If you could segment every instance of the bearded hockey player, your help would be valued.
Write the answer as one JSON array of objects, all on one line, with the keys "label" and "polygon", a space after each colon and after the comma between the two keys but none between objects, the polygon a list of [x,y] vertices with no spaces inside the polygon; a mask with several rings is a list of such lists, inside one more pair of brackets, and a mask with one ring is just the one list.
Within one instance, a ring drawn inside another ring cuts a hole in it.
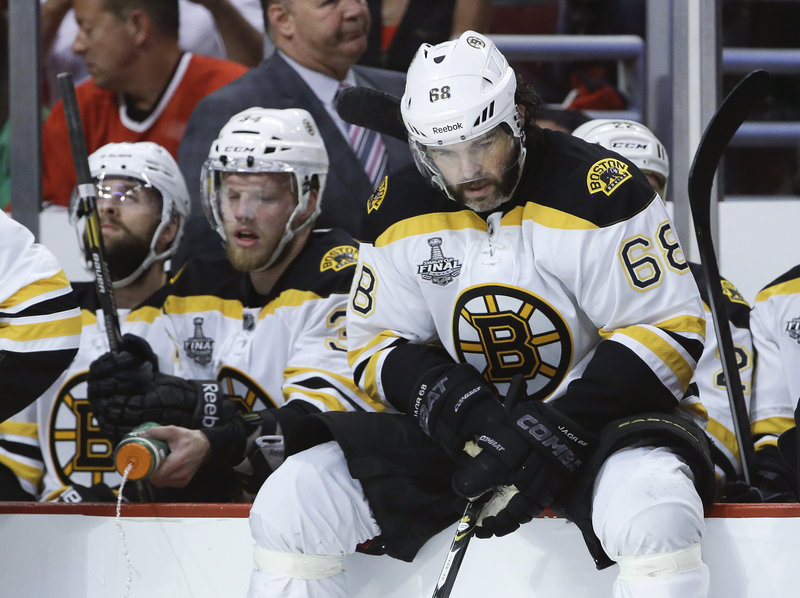
[{"label": "bearded hockey player", "polygon": [[[168,441],[172,453],[150,480],[155,485],[180,487],[186,484],[203,463],[229,470],[239,462],[245,489],[254,492],[282,459],[282,436],[303,414],[334,410],[371,410],[384,408],[354,384],[347,360],[345,322],[347,298],[357,260],[356,242],[344,230],[312,230],[320,209],[328,168],[328,155],[314,120],[306,110],[250,108],[230,118],[211,147],[202,172],[203,204],[207,217],[225,245],[227,258],[192,259],[169,289],[161,318],[176,344],[184,380],[171,376],[152,377],[146,366],[146,352],[123,357],[107,354],[91,367],[90,397],[102,427],[117,435],[148,419],[166,426],[148,431],[146,435]],[[145,380],[153,392],[145,394],[125,382],[132,378]],[[236,409],[246,415],[233,417]],[[188,381],[204,381],[191,387]]]},{"label": "bearded hockey player", "polygon": [[[160,146],[151,142],[109,143],[89,156],[89,169],[96,182],[98,214],[122,332],[146,338],[158,356],[157,367],[162,371],[171,371],[174,351],[171,339],[154,322],[160,311],[163,289],[167,282],[165,263],[178,243],[189,208],[188,193],[182,176],[173,158]],[[78,501],[114,500],[112,490],[121,483],[112,460],[115,438],[98,431],[87,398],[87,372],[90,363],[109,349],[102,313],[93,283],[75,283],[75,287],[82,313],[83,329],[79,353],[61,377],[27,410],[2,428],[3,437],[8,438],[17,430],[13,468],[29,495],[43,500]],[[78,234],[80,243],[85,246],[85,220],[78,215],[79,196],[73,192],[69,217]],[[131,499],[147,499],[144,489],[131,487]]]},{"label": "bearded hockey player", "polygon": [[[431,188],[413,171],[387,178],[368,201],[371,242],[362,242],[347,315],[349,355],[359,386],[400,413],[319,414],[303,420],[287,440],[288,460],[263,484],[249,516],[257,546],[249,596],[342,597],[349,595],[342,558],[357,549],[411,561],[422,544],[459,517],[466,500],[506,486],[486,507],[476,534],[484,538],[511,533],[549,506],[578,524],[599,567],[619,563],[614,598],[706,598],[709,574],[699,551],[704,530],[703,505],[713,495],[714,475],[706,436],[681,403],[702,351],[705,325],[700,297],[663,205],[643,175],[621,156],[562,133],[542,130],[533,125],[538,97],[518,84],[514,72],[489,38],[469,30],[456,40],[420,48],[410,66],[401,111],[418,169]],[[525,380],[523,396],[504,397],[514,377]],[[471,459],[464,450],[467,443],[476,443],[481,452]],[[305,496],[317,497],[311,509]]]}]

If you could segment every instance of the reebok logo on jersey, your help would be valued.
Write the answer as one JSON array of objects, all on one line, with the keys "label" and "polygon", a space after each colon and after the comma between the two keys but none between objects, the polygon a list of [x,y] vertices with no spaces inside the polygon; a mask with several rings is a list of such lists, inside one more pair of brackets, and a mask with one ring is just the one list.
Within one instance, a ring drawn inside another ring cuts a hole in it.
[{"label": "reebok logo on jersey", "polygon": [[623,183],[632,177],[628,169],[628,165],[620,160],[613,158],[606,158],[597,162],[590,167],[586,180],[588,190],[590,194],[595,194],[601,192],[609,196]]},{"label": "reebok logo on jersey", "polygon": [[457,259],[444,256],[441,246],[443,241],[441,237],[428,238],[428,243],[431,248],[431,255],[429,259],[418,265],[418,273],[423,280],[427,280],[439,286],[445,286],[454,280],[461,273],[462,263]]}]

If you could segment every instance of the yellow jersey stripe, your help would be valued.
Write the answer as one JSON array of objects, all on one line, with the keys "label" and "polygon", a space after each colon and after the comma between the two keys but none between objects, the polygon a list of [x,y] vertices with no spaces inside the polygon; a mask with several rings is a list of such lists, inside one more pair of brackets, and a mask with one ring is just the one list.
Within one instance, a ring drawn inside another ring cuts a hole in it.
[{"label": "yellow jersey stripe", "polygon": [[764,301],[775,295],[787,295],[800,293],[800,278],[780,283],[762,290],[756,295],[755,301],[758,302]]},{"label": "yellow jersey stripe", "polygon": [[0,304],[0,309],[12,307],[26,302],[38,296],[55,291],[69,289],[70,285],[62,269],[60,271],[48,278],[42,279],[29,284],[16,292]]},{"label": "yellow jersey stripe", "polygon": [[739,449],[735,433],[730,430],[717,420],[710,418],[706,426],[707,432],[720,441],[735,456],[736,460],[740,462]]},{"label": "yellow jersey stripe", "polygon": [[778,436],[785,431],[795,426],[795,420],[791,417],[772,417],[754,422],[752,425],[752,431],[753,435],[773,435]]},{"label": "yellow jersey stripe", "polygon": [[80,315],[76,312],[74,315],[61,319],[50,321],[27,324],[16,324],[12,323],[0,324],[0,328],[3,338],[10,341],[19,342],[38,340],[48,338],[53,338],[74,336],[80,334],[82,324]]},{"label": "yellow jersey stripe", "polygon": [[279,308],[286,307],[296,307],[302,305],[306,302],[321,299],[319,295],[310,291],[300,291],[292,289],[283,292],[276,298],[269,302],[269,304],[263,308],[259,315],[259,319],[262,319],[269,315],[274,314]]},{"label": "yellow jersey stripe", "polygon": [[683,389],[687,388],[690,381],[694,373],[694,367],[677,351],[675,347],[653,331],[647,328],[639,326],[634,326],[618,330],[615,332],[627,336],[638,342],[652,351],[660,360],[664,362],[679,380]]},{"label": "yellow jersey stripe", "polygon": [[243,307],[240,301],[236,300],[226,300],[215,296],[203,295],[184,297],[170,296],[165,300],[163,309],[165,313],[172,314],[189,314],[201,312],[217,311],[228,317],[239,319],[243,318]]},{"label": "yellow jersey stripe", "polygon": [[376,239],[374,246],[379,247],[387,246],[397,241],[415,236],[435,233],[443,229],[456,230],[472,229],[483,231],[487,230],[487,224],[473,210],[463,210],[456,212],[440,212],[412,217],[401,221],[391,226]]}]

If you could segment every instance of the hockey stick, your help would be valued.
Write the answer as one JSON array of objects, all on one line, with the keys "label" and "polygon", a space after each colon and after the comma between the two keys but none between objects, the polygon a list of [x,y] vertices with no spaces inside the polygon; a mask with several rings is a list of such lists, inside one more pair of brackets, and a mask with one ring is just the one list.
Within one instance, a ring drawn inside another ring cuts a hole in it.
[{"label": "hockey stick", "polygon": [[356,86],[343,89],[337,97],[336,109],[340,117],[347,122],[377,131],[382,134],[394,137],[407,142],[407,133],[400,114],[400,99],[385,92],[371,88]]},{"label": "hockey stick", "polygon": [[766,71],[756,70],[744,77],[726,97],[706,128],[695,154],[688,180],[689,201],[694,222],[694,228],[704,272],[705,283],[716,333],[742,466],[744,481],[750,485],[754,451],[747,406],[745,402],[730,329],[726,315],[720,275],[711,232],[710,216],[711,188],[718,164],[733,135],[748,116],[754,106],[768,95],[770,78]]},{"label": "hockey stick", "polygon": [[62,98],[77,181],[77,190],[81,201],[77,216],[86,218],[86,237],[95,279],[95,286],[100,306],[103,311],[106,332],[111,352],[119,353],[121,342],[121,334],[113,287],[105,256],[105,252],[97,207],[95,185],[90,171],[86,146],[72,75],[66,71],[57,75]]},{"label": "hockey stick", "polygon": [[480,513],[492,494],[490,490],[476,499],[468,503],[459,522],[436,586],[431,598],[448,598],[454,584],[468,545],[474,533]]},{"label": "hockey stick", "polygon": [[[468,503],[459,522],[436,586],[433,593],[432,598],[448,598],[454,584],[468,545],[475,531],[482,510],[493,498],[497,497],[501,503],[506,504],[517,491],[514,486],[507,486],[487,491]],[[517,374],[512,379],[503,402],[507,410],[512,409],[518,398],[524,394],[526,387],[526,383],[523,375]],[[472,458],[482,449],[470,441],[465,448]]]}]

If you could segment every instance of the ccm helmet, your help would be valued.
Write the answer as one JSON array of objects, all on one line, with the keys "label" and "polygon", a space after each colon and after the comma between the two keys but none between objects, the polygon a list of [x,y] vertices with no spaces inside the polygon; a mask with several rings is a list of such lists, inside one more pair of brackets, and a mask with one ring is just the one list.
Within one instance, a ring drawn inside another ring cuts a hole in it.
[{"label": "ccm helmet", "polygon": [[405,91],[401,101],[401,115],[408,133],[409,143],[419,170],[452,198],[445,180],[428,153],[429,149],[475,139],[502,125],[518,146],[515,159],[509,167],[523,164],[525,155],[523,120],[515,103],[516,76],[506,59],[489,38],[474,31],[466,31],[457,39],[435,45],[423,44],[417,52],[408,69]]},{"label": "ccm helmet", "polygon": [[573,131],[573,135],[592,143],[597,143],[602,146],[618,153],[632,162],[645,174],[653,174],[659,182],[655,189],[664,200],[669,174],[669,162],[668,155],[663,145],[649,128],[637,122],[629,120],[601,119],[595,119],[582,124]]},{"label": "ccm helmet", "polygon": [[[150,243],[150,250],[142,263],[129,276],[112,284],[116,288],[122,288],[138,278],[153,262],[167,259],[174,253],[180,243],[185,223],[190,211],[190,198],[184,179],[174,159],[168,151],[156,143],[145,141],[135,143],[127,142],[106,144],[90,155],[88,159],[90,172],[99,187],[106,178],[127,179],[138,182],[146,189],[155,190],[161,199],[161,218]],[[82,247],[85,222],[80,216],[80,198],[76,188],[72,194],[69,210],[70,221],[78,232],[79,242]],[[156,250],[157,241],[164,228],[172,221],[177,222],[177,230],[175,238],[168,248],[160,253]]]},{"label": "ccm helmet", "polygon": [[[281,240],[267,263],[260,270],[268,268],[277,260],[286,244],[302,229],[312,224],[319,213],[329,162],[327,151],[315,121],[308,111],[296,108],[284,109],[270,109],[252,107],[233,116],[223,127],[210,149],[209,156],[202,167],[201,186],[203,208],[211,225],[226,243],[226,239],[221,208],[223,173],[289,173],[297,200],[297,205],[288,220]],[[305,211],[313,188],[318,189],[316,206],[311,216],[294,228],[294,216]]]}]

